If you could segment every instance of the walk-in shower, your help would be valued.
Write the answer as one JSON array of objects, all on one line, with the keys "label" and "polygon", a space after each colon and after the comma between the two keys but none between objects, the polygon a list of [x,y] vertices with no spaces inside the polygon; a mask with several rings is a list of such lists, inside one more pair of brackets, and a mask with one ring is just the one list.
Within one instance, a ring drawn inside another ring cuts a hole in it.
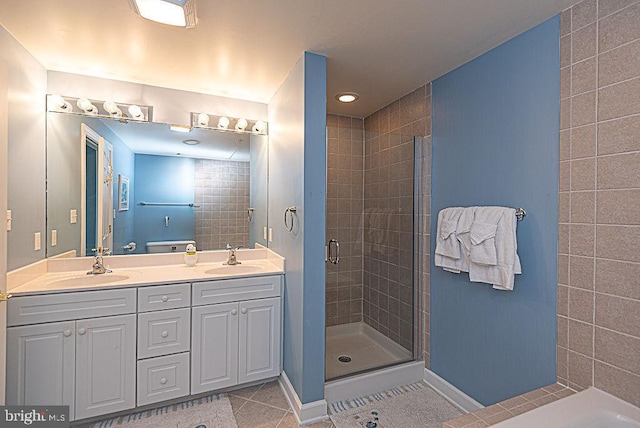
[{"label": "walk-in shower", "polygon": [[415,360],[418,352],[417,333],[417,275],[415,269],[417,264],[419,203],[420,165],[420,140],[400,132],[390,132],[373,121],[334,115],[327,115],[327,194],[326,335],[325,380],[331,381]]}]

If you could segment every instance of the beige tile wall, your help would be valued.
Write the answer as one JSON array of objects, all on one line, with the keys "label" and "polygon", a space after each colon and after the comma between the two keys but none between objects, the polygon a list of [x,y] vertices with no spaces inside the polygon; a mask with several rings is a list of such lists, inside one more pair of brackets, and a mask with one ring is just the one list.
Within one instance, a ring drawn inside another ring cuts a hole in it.
[{"label": "beige tile wall", "polygon": [[249,224],[247,218],[247,210],[249,206],[250,177],[249,162],[236,162],[215,160],[195,159],[195,202],[199,207],[194,208],[195,222],[195,239],[198,250],[213,250],[225,248],[227,243],[236,246],[249,247]]},{"label": "beige tile wall", "polygon": [[327,119],[328,144],[327,155],[327,206],[326,239],[338,239],[340,246],[340,262],[336,264],[326,263],[326,326],[362,321],[362,222],[363,200],[363,119],[328,114]]},{"label": "beige tile wall", "polygon": [[[427,251],[421,258],[424,264],[420,270],[423,286],[419,309],[421,326],[414,326],[413,319],[414,315],[412,279],[413,275],[413,220],[413,176],[414,136],[430,136],[430,84],[426,84],[364,119],[365,134],[364,195],[364,226],[363,315],[364,321],[407,349],[412,350],[414,329],[423,328],[422,343],[428,343],[428,218],[421,219],[421,231],[427,242],[422,249]],[[422,160],[426,167],[423,171],[424,188],[430,189],[430,143],[428,153]],[[426,216],[430,205],[429,190],[425,190],[426,196],[423,200]],[[424,351],[428,365],[428,346]]]},{"label": "beige tile wall", "polygon": [[593,385],[640,406],[640,89],[640,2],[627,0],[584,0],[561,14],[561,90],[559,254],[557,377],[559,382],[579,390]]}]

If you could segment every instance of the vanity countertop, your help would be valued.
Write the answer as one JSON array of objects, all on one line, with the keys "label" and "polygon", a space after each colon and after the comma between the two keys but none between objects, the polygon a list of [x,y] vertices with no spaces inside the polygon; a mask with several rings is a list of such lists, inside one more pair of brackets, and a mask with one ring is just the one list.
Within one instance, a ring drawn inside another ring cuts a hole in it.
[{"label": "vanity countertop", "polygon": [[[167,254],[112,256],[104,258],[104,265],[113,272],[95,275],[87,274],[94,259],[90,257],[44,260],[46,267],[39,266],[31,272],[13,272],[9,274],[9,290],[13,296],[35,294],[69,292],[138,286],[193,282],[244,277],[284,274],[284,259],[268,249],[256,250],[238,250],[238,260],[242,263],[231,267],[223,264],[226,258],[227,251],[207,251],[198,253],[200,262],[193,266],[187,266],[182,260],[183,254]],[[11,275],[16,275],[12,282]]]}]

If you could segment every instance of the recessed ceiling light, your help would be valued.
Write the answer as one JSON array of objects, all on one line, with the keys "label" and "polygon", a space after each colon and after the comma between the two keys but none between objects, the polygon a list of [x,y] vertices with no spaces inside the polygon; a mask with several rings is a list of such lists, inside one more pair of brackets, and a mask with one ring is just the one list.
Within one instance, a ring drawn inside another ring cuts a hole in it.
[{"label": "recessed ceiling light", "polygon": [[350,92],[343,92],[345,93],[340,93],[336,95],[336,99],[341,102],[344,103],[350,103],[356,101],[359,97],[360,96],[356,93]]},{"label": "recessed ceiling light", "polygon": [[200,141],[195,139],[188,139],[183,141],[183,143],[187,145],[196,145],[200,144]]}]

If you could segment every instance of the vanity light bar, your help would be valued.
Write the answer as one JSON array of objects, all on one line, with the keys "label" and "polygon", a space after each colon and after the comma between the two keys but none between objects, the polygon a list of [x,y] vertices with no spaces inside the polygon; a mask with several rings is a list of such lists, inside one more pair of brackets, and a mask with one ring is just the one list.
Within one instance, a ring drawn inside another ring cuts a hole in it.
[{"label": "vanity light bar", "polygon": [[120,103],[109,100],[105,101],[86,98],[79,98],[57,95],[59,94],[49,94],[47,97],[47,111],[69,113],[79,115],[110,118],[126,120],[147,121],[152,121],[152,107],[148,106],[132,104]]},{"label": "vanity light bar", "polygon": [[268,123],[260,120],[253,120],[242,118],[235,118],[227,116],[209,114],[200,112],[191,112],[191,121],[192,127],[197,128],[213,129],[218,130],[239,133],[264,135],[268,135]]}]

